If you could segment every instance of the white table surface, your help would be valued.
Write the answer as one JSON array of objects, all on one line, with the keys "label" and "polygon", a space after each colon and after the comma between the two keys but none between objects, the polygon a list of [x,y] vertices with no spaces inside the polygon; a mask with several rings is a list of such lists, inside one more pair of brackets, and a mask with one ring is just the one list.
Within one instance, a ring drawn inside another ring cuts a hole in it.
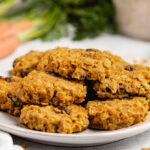
[{"label": "white table surface", "polygon": [[[4,59],[0,60],[0,75],[4,75],[3,74],[4,71],[12,69],[12,63],[15,58],[26,53],[32,49],[33,50],[44,50],[53,48],[57,46],[66,46],[74,48],[97,48],[103,50],[108,50],[114,53],[122,56],[133,57],[150,57],[150,42],[136,40],[125,37],[121,35],[113,35],[105,33],[101,36],[97,38],[93,39],[89,39],[82,41],[71,41],[70,38],[64,38],[60,40],[49,42],[42,42],[39,40],[31,41],[23,44],[11,55]],[[61,149],[63,150],[67,149],[70,150],[76,149],[76,150],[80,149],[85,150],[115,150],[140,150],[140,148],[145,147],[150,147],[150,131],[137,136],[136,136],[110,144],[100,146],[81,148],[70,148],[62,147]],[[27,143],[30,147],[25,150],[59,150],[60,148],[60,147],[51,146],[40,144],[34,143],[18,137],[13,136],[14,143],[17,144]]]}]

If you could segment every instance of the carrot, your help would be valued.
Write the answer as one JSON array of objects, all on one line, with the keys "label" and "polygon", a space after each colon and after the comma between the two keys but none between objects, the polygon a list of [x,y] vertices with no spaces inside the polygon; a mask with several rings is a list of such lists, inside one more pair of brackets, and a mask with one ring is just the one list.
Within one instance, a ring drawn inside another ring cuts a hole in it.
[{"label": "carrot", "polygon": [[21,42],[17,36],[17,33],[23,31],[27,30],[28,29],[32,26],[32,23],[30,21],[24,20],[26,21],[22,21],[16,24],[8,22],[4,22],[0,23],[0,59],[4,57],[9,55],[10,54],[18,47]]},{"label": "carrot", "polygon": [[4,40],[0,40],[0,58],[2,58],[9,55],[19,46],[20,42],[19,38],[14,34],[11,35],[5,38],[2,39]]},{"label": "carrot", "polygon": [[13,24],[14,23],[7,22],[3,22],[1,23],[0,24],[0,33],[4,32],[11,28],[12,28]]},{"label": "carrot", "polygon": [[0,38],[2,38],[8,36],[12,34],[17,34],[19,32],[24,31],[28,29],[32,26],[32,23],[29,21],[25,20],[25,21],[20,22],[16,24],[11,23],[7,23],[3,22],[5,23],[0,23]]},{"label": "carrot", "polygon": [[13,29],[15,32],[16,33],[22,31],[24,31],[32,27],[32,22],[28,20],[25,20],[19,23],[14,25]]}]

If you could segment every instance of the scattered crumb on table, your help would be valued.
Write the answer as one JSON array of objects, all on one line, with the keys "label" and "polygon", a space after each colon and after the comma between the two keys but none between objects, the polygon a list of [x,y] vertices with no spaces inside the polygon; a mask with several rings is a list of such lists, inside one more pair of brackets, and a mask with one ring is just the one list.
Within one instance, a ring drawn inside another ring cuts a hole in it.
[{"label": "scattered crumb on table", "polygon": [[23,143],[20,145],[24,148],[28,148],[30,146],[28,144],[24,143]]}]

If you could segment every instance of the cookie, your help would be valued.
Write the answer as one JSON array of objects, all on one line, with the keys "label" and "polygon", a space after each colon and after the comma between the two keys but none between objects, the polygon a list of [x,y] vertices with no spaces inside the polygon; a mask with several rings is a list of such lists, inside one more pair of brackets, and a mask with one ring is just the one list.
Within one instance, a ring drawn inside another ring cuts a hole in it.
[{"label": "cookie", "polygon": [[22,77],[26,76],[28,73],[35,69],[36,69],[37,64],[42,56],[43,54],[43,52],[35,51],[30,51],[29,53],[16,59],[15,60],[13,63],[13,69],[11,73],[11,75]]},{"label": "cookie", "polygon": [[16,84],[20,79],[21,78],[16,77],[0,77],[0,110],[8,112],[10,114],[15,115],[19,115],[20,113],[20,111],[22,107],[22,102],[17,98],[16,97],[14,94],[14,88]]},{"label": "cookie", "polygon": [[134,98],[126,99],[121,99],[123,100],[116,99],[104,101],[99,101],[97,100],[88,102],[86,109],[87,109],[90,121],[90,128],[95,129],[109,130],[113,130],[127,127],[140,123],[146,120],[148,113],[148,105],[146,100],[142,97],[132,97]]},{"label": "cookie", "polygon": [[97,50],[98,49],[71,49],[64,47],[57,47],[56,49],[50,50],[46,52],[45,53],[40,60],[37,66],[37,69],[41,71],[49,72],[53,72],[58,74],[63,77],[70,79],[75,79],[82,80],[86,79],[87,80],[101,80],[101,79],[106,77],[109,72],[110,69],[122,67],[122,65],[124,65],[129,64],[123,60],[119,57],[111,54],[110,52]]},{"label": "cookie", "polygon": [[62,105],[60,106],[74,104],[72,103],[78,104],[83,102],[86,96],[86,87],[82,81],[69,81],[62,78],[51,75],[44,72],[34,71],[32,71],[17,84],[15,88],[16,88],[15,93],[16,97],[20,99],[23,103],[28,104],[48,105],[51,104],[55,106]]},{"label": "cookie", "polygon": [[101,98],[120,98],[134,96],[140,96],[147,97],[149,100],[150,96],[150,67],[146,67],[139,65],[127,65],[119,71],[114,70],[105,78],[99,81],[97,81],[95,82],[93,87],[96,92],[98,97]]},{"label": "cookie", "polygon": [[89,123],[87,112],[83,107],[76,105],[72,104],[74,105],[66,106],[61,106],[55,107],[51,105],[49,106],[42,107],[33,105],[29,106],[26,106],[22,109],[20,119],[20,123],[21,123],[27,126],[28,128],[33,130],[33,129],[45,132],[60,133],[71,133],[78,132],[82,131],[88,127]]}]

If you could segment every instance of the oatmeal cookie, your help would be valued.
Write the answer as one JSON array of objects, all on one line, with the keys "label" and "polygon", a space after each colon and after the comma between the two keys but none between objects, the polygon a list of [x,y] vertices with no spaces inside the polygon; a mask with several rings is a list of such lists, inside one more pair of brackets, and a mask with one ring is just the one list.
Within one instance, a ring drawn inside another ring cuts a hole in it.
[{"label": "oatmeal cookie", "polygon": [[20,79],[21,78],[15,77],[0,77],[0,110],[6,111],[7,112],[13,115],[19,115],[20,113],[21,108],[22,106],[22,102],[17,98],[16,97],[14,94],[14,88],[16,84]]},{"label": "oatmeal cookie", "polygon": [[132,96],[140,96],[147,97],[149,100],[150,96],[150,67],[146,67],[139,65],[128,65],[118,71],[114,70],[113,69],[107,77],[99,81],[97,81],[94,83],[94,87],[93,87],[96,92],[98,97],[101,98],[120,98]]},{"label": "oatmeal cookie", "polygon": [[29,73],[28,76],[24,77],[16,86],[15,94],[23,103],[27,103],[43,105],[47,105],[51,104],[56,106],[61,105],[67,105],[74,104],[72,103],[78,104],[83,102],[85,97],[86,97],[86,86],[84,86],[84,82],[80,81],[69,81],[62,78],[51,75],[44,72],[33,71]]},{"label": "oatmeal cookie", "polygon": [[29,53],[16,59],[13,64],[13,71],[12,69],[11,75],[22,77],[26,76],[29,72],[35,69],[36,69],[37,64],[42,56],[43,54],[43,52],[35,51],[30,51]]},{"label": "oatmeal cookie", "polygon": [[76,105],[72,104],[74,105],[66,106],[61,106],[55,107],[51,105],[42,107],[33,105],[29,106],[26,106],[22,109],[20,119],[20,123],[24,124],[25,125],[30,129],[33,129],[45,132],[60,133],[69,133],[78,132],[82,131],[88,127],[89,123],[87,112],[83,107]]},{"label": "oatmeal cookie", "polygon": [[127,65],[128,63],[123,60],[119,57],[112,54],[106,51],[102,51],[95,49],[71,49],[64,47],[57,47],[56,49],[50,50],[45,53],[40,60],[37,66],[37,69],[41,71],[52,72],[56,73],[66,78],[72,79],[85,80],[83,79],[92,80],[101,80],[101,79],[106,77],[109,72],[109,69],[118,68],[123,66],[121,65]]},{"label": "oatmeal cookie", "polygon": [[142,97],[135,97],[128,99],[124,99],[120,100],[118,99],[103,101],[99,101],[97,100],[88,102],[86,109],[87,109],[90,121],[90,128],[96,129],[113,130],[128,127],[132,125],[140,123],[146,120],[148,113],[148,105],[146,100]]}]

